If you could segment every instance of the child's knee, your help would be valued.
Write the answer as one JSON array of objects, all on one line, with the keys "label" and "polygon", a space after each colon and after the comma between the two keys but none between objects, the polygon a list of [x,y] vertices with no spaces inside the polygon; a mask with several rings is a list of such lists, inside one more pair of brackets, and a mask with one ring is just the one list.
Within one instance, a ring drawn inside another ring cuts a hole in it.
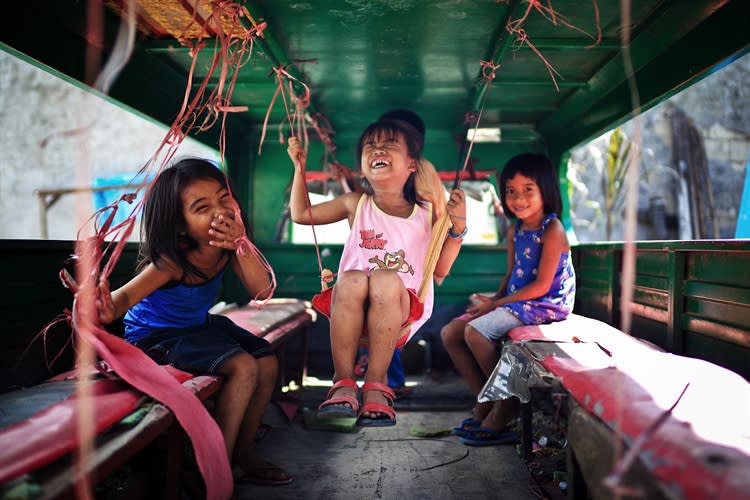
[{"label": "child's knee", "polygon": [[451,321],[442,327],[440,334],[443,344],[447,347],[459,343],[463,343],[464,333],[464,328],[462,323],[458,321]]},{"label": "child's knee", "polygon": [[236,354],[225,361],[220,370],[222,374],[230,378],[246,380],[252,380],[257,378],[259,370],[259,362],[252,356],[244,351]]},{"label": "child's knee", "polygon": [[381,300],[387,302],[395,301],[400,298],[405,289],[403,283],[396,273],[392,271],[380,271],[376,270],[371,273],[369,284],[368,295],[371,300]]},{"label": "child's knee", "polygon": [[333,301],[359,300],[364,301],[367,297],[369,282],[367,275],[361,271],[347,271],[338,277],[335,287]]}]

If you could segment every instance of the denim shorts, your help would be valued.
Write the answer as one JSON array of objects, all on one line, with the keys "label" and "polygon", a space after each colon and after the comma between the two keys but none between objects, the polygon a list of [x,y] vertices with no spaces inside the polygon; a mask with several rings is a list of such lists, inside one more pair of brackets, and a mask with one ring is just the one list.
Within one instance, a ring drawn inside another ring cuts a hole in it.
[{"label": "denim shorts", "polygon": [[480,333],[484,337],[493,342],[501,339],[513,328],[524,325],[524,323],[520,320],[508,309],[501,306],[483,315],[468,322],[468,324]]},{"label": "denim shorts", "polygon": [[141,349],[158,364],[170,364],[181,370],[193,373],[217,374],[225,361],[237,354],[245,352],[256,358],[273,355],[269,342],[240,327],[228,318],[218,315],[209,315],[206,323],[198,326],[175,329],[164,329],[158,330],[137,341],[135,345]]}]

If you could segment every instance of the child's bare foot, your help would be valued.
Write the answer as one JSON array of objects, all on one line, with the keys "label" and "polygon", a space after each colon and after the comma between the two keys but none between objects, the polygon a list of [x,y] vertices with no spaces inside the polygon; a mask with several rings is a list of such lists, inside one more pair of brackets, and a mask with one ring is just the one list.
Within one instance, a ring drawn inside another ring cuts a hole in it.
[{"label": "child's bare foot", "polygon": [[358,423],[361,426],[386,426],[395,425],[396,421],[396,413],[393,407],[394,391],[384,384],[375,382],[366,382],[363,386],[363,405],[359,416]]},{"label": "child's bare foot", "polygon": [[491,410],[482,421],[481,427],[498,431],[503,431],[514,419],[518,417],[520,409],[520,402],[517,397],[513,397],[503,400],[495,401]]},{"label": "child's bare foot", "polygon": [[357,397],[358,387],[355,380],[351,379],[341,379],[335,383],[328,392],[326,400],[318,407],[318,415],[328,418],[347,418],[356,417],[359,409],[359,403]]},{"label": "child's bare foot", "polygon": [[469,418],[463,419],[460,424],[452,429],[452,435],[465,436],[469,431],[483,426],[485,420],[490,413],[494,406],[494,402],[484,402],[482,403],[477,403],[472,410],[472,416]]},{"label": "child's bare foot", "polygon": [[472,418],[481,422],[481,421],[485,420],[492,411],[494,407],[494,402],[482,402],[475,405],[472,412]]},{"label": "child's bare foot", "polygon": [[279,486],[291,483],[292,479],[282,468],[260,458],[254,457],[241,466],[243,474],[234,481],[239,484],[245,483],[250,484]]},{"label": "child's bare foot", "polygon": [[[386,416],[383,412],[367,410],[364,408],[374,408],[378,405],[389,405],[390,401],[382,392],[375,390],[370,390],[363,393],[363,410],[360,415],[369,418],[381,418]],[[395,398],[395,391],[394,393],[394,400]]]},{"label": "child's bare foot", "polygon": [[[495,401],[492,405],[491,410],[478,426],[466,430],[463,433],[455,432],[454,433],[462,436],[461,441],[465,444],[471,446],[487,446],[505,444],[512,444],[517,442],[519,438],[518,432],[509,430],[508,426],[518,415],[520,407],[520,403],[517,398],[513,397],[506,400]],[[476,423],[476,420],[472,420],[471,423]]]}]

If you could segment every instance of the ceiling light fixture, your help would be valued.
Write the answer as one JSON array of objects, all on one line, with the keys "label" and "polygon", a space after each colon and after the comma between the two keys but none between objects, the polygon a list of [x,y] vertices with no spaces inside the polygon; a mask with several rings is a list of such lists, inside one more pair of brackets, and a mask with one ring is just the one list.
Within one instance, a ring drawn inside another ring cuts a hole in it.
[{"label": "ceiling light fixture", "polygon": [[501,129],[498,127],[492,127],[490,128],[471,128],[467,130],[466,138],[470,141],[474,141],[476,143],[497,143],[501,142]]}]

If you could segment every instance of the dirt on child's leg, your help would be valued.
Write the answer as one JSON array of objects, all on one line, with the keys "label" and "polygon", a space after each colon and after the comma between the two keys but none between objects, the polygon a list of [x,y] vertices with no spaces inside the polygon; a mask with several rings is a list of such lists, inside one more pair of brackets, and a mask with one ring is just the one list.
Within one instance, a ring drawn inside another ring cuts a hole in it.
[{"label": "dirt on child's leg", "polygon": [[394,395],[392,391],[387,385],[387,373],[402,331],[402,325],[409,317],[411,297],[398,276],[393,272],[376,270],[371,273],[367,315],[367,326],[369,334],[369,355],[368,366],[363,387],[363,405],[360,416],[366,419],[381,419],[391,421],[393,412],[391,408]]},{"label": "dirt on child's leg", "polygon": [[354,379],[354,361],[360,341],[364,324],[365,307],[369,285],[369,280],[366,274],[360,271],[347,271],[338,277],[337,283],[334,288],[331,306],[330,328],[332,360],[334,368],[334,380]]}]

